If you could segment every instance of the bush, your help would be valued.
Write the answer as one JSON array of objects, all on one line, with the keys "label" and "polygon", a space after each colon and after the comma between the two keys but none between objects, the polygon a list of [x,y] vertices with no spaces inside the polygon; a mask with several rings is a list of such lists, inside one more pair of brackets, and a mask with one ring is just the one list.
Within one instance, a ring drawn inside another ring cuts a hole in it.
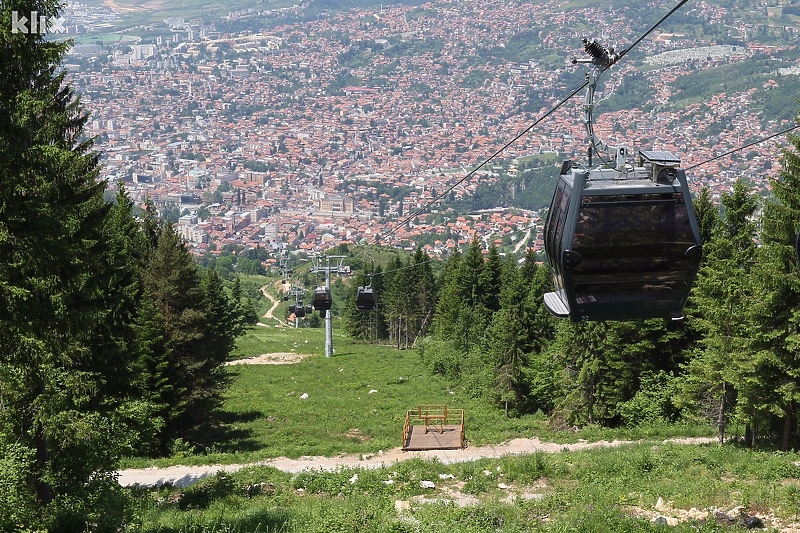
[{"label": "bush", "polygon": [[663,371],[656,373],[647,373],[642,375],[640,388],[633,398],[621,405],[619,411],[625,425],[629,427],[641,427],[674,422],[679,414],[672,400],[676,393],[675,377]]},{"label": "bush", "polygon": [[461,373],[464,360],[464,356],[456,348],[452,342],[444,340],[426,339],[420,343],[420,356],[425,367],[432,373],[441,375],[449,379],[458,379]]}]

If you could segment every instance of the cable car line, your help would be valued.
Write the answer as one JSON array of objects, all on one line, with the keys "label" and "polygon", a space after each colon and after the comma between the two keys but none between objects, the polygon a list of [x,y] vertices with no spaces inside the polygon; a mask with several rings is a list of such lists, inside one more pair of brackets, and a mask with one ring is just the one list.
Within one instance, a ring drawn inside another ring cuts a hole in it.
[{"label": "cable car line", "polygon": [[574,96],[588,85],[589,81],[586,81],[535,121],[527,127],[465,175],[445,190],[423,206],[407,216],[392,228],[376,236],[376,243],[379,243],[381,238],[394,234],[398,230],[409,221],[426,211],[435,203],[452,191],[456,187],[472,176],[503,152],[514,143],[566,103]]},{"label": "cable car line", "polygon": [[[379,244],[382,238],[395,234],[401,227],[424,212],[462,183],[474,175],[523,136],[529,132],[569,101],[580,91],[588,87],[584,108],[587,118],[586,123],[588,132],[592,143],[589,154],[591,163],[591,148],[595,149],[599,157],[601,151],[607,145],[595,141],[591,117],[593,106],[594,89],[599,75],[621,59],[689,0],[680,0],[670,11],[619,54],[614,53],[613,49],[608,49],[593,41],[584,40],[584,49],[592,58],[587,61],[581,61],[573,59],[573,63],[583,62],[591,62],[595,67],[594,72],[590,73],[584,82],[537,119],[457,181],[421,207],[408,215],[391,228],[376,235],[376,243]],[[364,309],[372,309],[374,305],[374,296],[371,292],[371,286],[358,288],[358,297],[366,297],[370,303],[364,305]],[[621,148],[616,148],[617,169],[625,167],[625,150]],[[401,268],[412,268],[417,264]],[[365,294],[367,289],[370,289],[370,294]],[[690,202],[689,194],[685,201]],[[685,184],[685,175],[682,182]]]},{"label": "cable car line", "polygon": [[[544,304],[552,314],[576,321],[599,320],[636,320],[650,318],[682,319],[686,301],[699,269],[702,253],[702,245],[685,171],[797,129],[800,124],[685,169],[681,168],[680,157],[670,152],[640,150],[634,164],[627,163],[627,149],[622,146],[609,146],[595,136],[593,122],[595,89],[600,75],[626,55],[689,0],[682,0],[620,54],[594,41],[584,40],[584,50],[591,58],[571,60],[573,64],[590,63],[593,67],[582,84],[457,181],[389,229],[376,235],[376,243],[398,232],[401,227],[424,212],[472,176],[569,101],[581,90],[586,89],[584,108],[585,125],[589,139],[588,166],[564,160],[544,229],[545,247],[554,279],[555,291],[544,295]],[[371,285],[358,288],[358,298],[365,297],[358,309],[373,309],[375,303]],[[592,154],[596,153],[603,165],[593,168]],[[613,164],[603,158],[602,153],[611,154]],[[418,263],[394,270],[417,267]]]},{"label": "cable car line", "polygon": [[[426,211],[435,203],[448,194],[456,187],[471,177],[522,137],[574,97],[579,92],[589,85],[591,81],[587,80],[545,113],[484,160],[464,176],[424,205],[404,218],[393,227],[380,234],[376,235],[376,243],[380,243],[381,239],[395,233],[408,222]],[[590,43],[585,40],[590,55],[607,53],[608,60],[603,69],[604,71],[621,59],[686,3],[689,0],[681,0],[673,8],[624,50],[618,54],[595,43]]]},{"label": "cable car line", "polygon": [[772,134],[763,138],[756,140],[734,149],[686,168],[685,170],[689,171],[706,164],[712,162],[761,143],[786,134],[800,128],[800,123],[794,126]]},{"label": "cable car line", "polygon": [[[701,262],[702,242],[685,171],[681,166],[681,158],[671,152],[639,150],[637,158],[629,165],[627,147],[609,145],[596,137],[593,126],[596,89],[600,76],[686,2],[683,0],[620,55],[594,41],[584,40],[584,50],[589,58],[572,60],[573,64],[588,63],[594,68],[587,74],[588,82],[583,106],[585,126],[589,142],[588,166],[568,160],[563,162],[544,228],[544,243],[555,290],[544,295],[544,305],[554,316],[575,321],[605,320],[680,319]],[[593,166],[592,155],[596,153],[603,165]],[[613,157],[613,165],[603,158],[603,152]]]}]

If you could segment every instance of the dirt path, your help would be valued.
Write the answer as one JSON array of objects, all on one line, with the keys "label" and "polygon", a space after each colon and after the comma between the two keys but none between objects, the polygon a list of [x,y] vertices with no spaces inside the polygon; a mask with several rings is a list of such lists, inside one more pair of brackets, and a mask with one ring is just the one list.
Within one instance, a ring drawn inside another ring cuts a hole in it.
[{"label": "dirt path", "polygon": [[279,365],[299,363],[306,358],[311,356],[311,354],[301,354],[293,352],[285,352],[283,353],[275,353],[263,354],[244,359],[226,362],[225,366],[244,364],[270,364]]},{"label": "dirt path", "polygon": [[[166,483],[170,483],[176,486],[188,486],[206,477],[222,472],[234,472],[249,466],[262,465],[293,473],[311,470],[334,471],[339,468],[355,468],[374,469],[415,458],[428,459],[435,458],[445,464],[450,464],[473,461],[483,458],[499,458],[505,456],[527,454],[538,452],[554,453],[606,447],[614,447],[634,443],[630,441],[602,441],[591,443],[559,444],[543,442],[536,438],[518,438],[499,445],[475,447],[470,447],[459,450],[439,450],[404,452],[399,448],[368,455],[347,455],[335,457],[310,456],[293,459],[282,457],[249,464],[216,465],[200,466],[176,466],[161,468],[130,469],[119,472],[119,483],[124,486],[140,485],[145,486],[159,486]],[[716,438],[687,438],[662,441],[683,444],[702,444],[716,442]]]},{"label": "dirt path", "polygon": [[531,234],[532,228],[528,228],[525,235],[517,244],[514,249],[514,254],[518,253],[521,248],[528,242],[531,236]]},{"label": "dirt path", "polygon": [[[280,304],[282,300],[274,298],[267,290],[267,286],[263,286],[261,289],[262,294],[268,299],[272,302],[272,306],[268,309],[264,315],[264,319],[265,318],[277,321],[279,325],[285,325],[282,321],[274,316],[274,312]],[[268,327],[270,325],[259,322],[258,326],[259,325]]]},{"label": "dirt path", "polygon": [[[618,441],[580,442],[572,444],[560,444],[544,442],[535,438],[519,438],[500,444],[453,450],[438,450],[403,452],[400,447],[372,454],[357,454],[332,457],[312,456],[293,459],[282,457],[254,463],[222,465],[155,467],[119,471],[119,483],[124,486],[159,486],[169,482],[175,486],[187,486],[219,472],[233,472],[249,466],[262,465],[293,473],[309,470],[333,471],[339,468],[357,468],[374,469],[415,458],[436,459],[445,464],[468,462],[483,458],[499,458],[503,456],[527,454],[538,452],[554,453],[605,447],[615,447],[633,443],[633,441]],[[226,363],[227,365],[248,364],[296,364],[311,355],[285,352],[264,354]],[[684,444],[701,444],[715,442],[716,438],[686,438],[663,441]]]}]

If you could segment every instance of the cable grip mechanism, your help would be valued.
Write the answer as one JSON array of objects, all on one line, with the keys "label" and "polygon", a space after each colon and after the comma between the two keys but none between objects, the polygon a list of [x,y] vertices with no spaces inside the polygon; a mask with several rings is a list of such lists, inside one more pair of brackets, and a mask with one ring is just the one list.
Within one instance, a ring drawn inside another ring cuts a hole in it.
[{"label": "cable grip mechanism", "polygon": [[592,64],[593,68],[587,75],[588,83],[584,100],[585,127],[590,141],[589,154],[589,165],[592,165],[592,151],[598,154],[605,153],[613,156],[615,169],[620,170],[625,170],[627,151],[623,146],[610,146],[595,136],[593,125],[594,99],[597,83],[601,74],[619,59],[619,55],[614,52],[613,48],[604,47],[595,41],[583,38],[584,51],[591,57],[583,59],[572,58],[572,64],[584,63]]},{"label": "cable grip mechanism", "polygon": [[591,63],[596,66],[600,67],[604,70],[614,64],[619,60],[620,56],[616,54],[613,48],[608,48],[598,43],[594,40],[589,40],[583,37],[584,51],[592,57],[583,59],[572,57],[572,64],[583,63]]}]

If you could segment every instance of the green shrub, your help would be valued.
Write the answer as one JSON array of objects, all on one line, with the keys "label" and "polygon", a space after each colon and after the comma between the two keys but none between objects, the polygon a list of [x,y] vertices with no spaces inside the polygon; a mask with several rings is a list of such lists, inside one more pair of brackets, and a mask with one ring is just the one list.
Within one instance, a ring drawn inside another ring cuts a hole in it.
[{"label": "green shrub", "polygon": [[432,373],[441,375],[449,379],[457,379],[461,374],[464,357],[452,342],[430,338],[426,338],[421,341],[419,345],[419,353],[425,367]]},{"label": "green shrub", "polygon": [[640,383],[640,388],[633,398],[620,406],[619,411],[625,425],[629,427],[642,427],[660,424],[667,424],[675,421],[679,413],[672,401],[677,391],[673,376],[662,371],[656,373],[646,373],[641,376]]}]

